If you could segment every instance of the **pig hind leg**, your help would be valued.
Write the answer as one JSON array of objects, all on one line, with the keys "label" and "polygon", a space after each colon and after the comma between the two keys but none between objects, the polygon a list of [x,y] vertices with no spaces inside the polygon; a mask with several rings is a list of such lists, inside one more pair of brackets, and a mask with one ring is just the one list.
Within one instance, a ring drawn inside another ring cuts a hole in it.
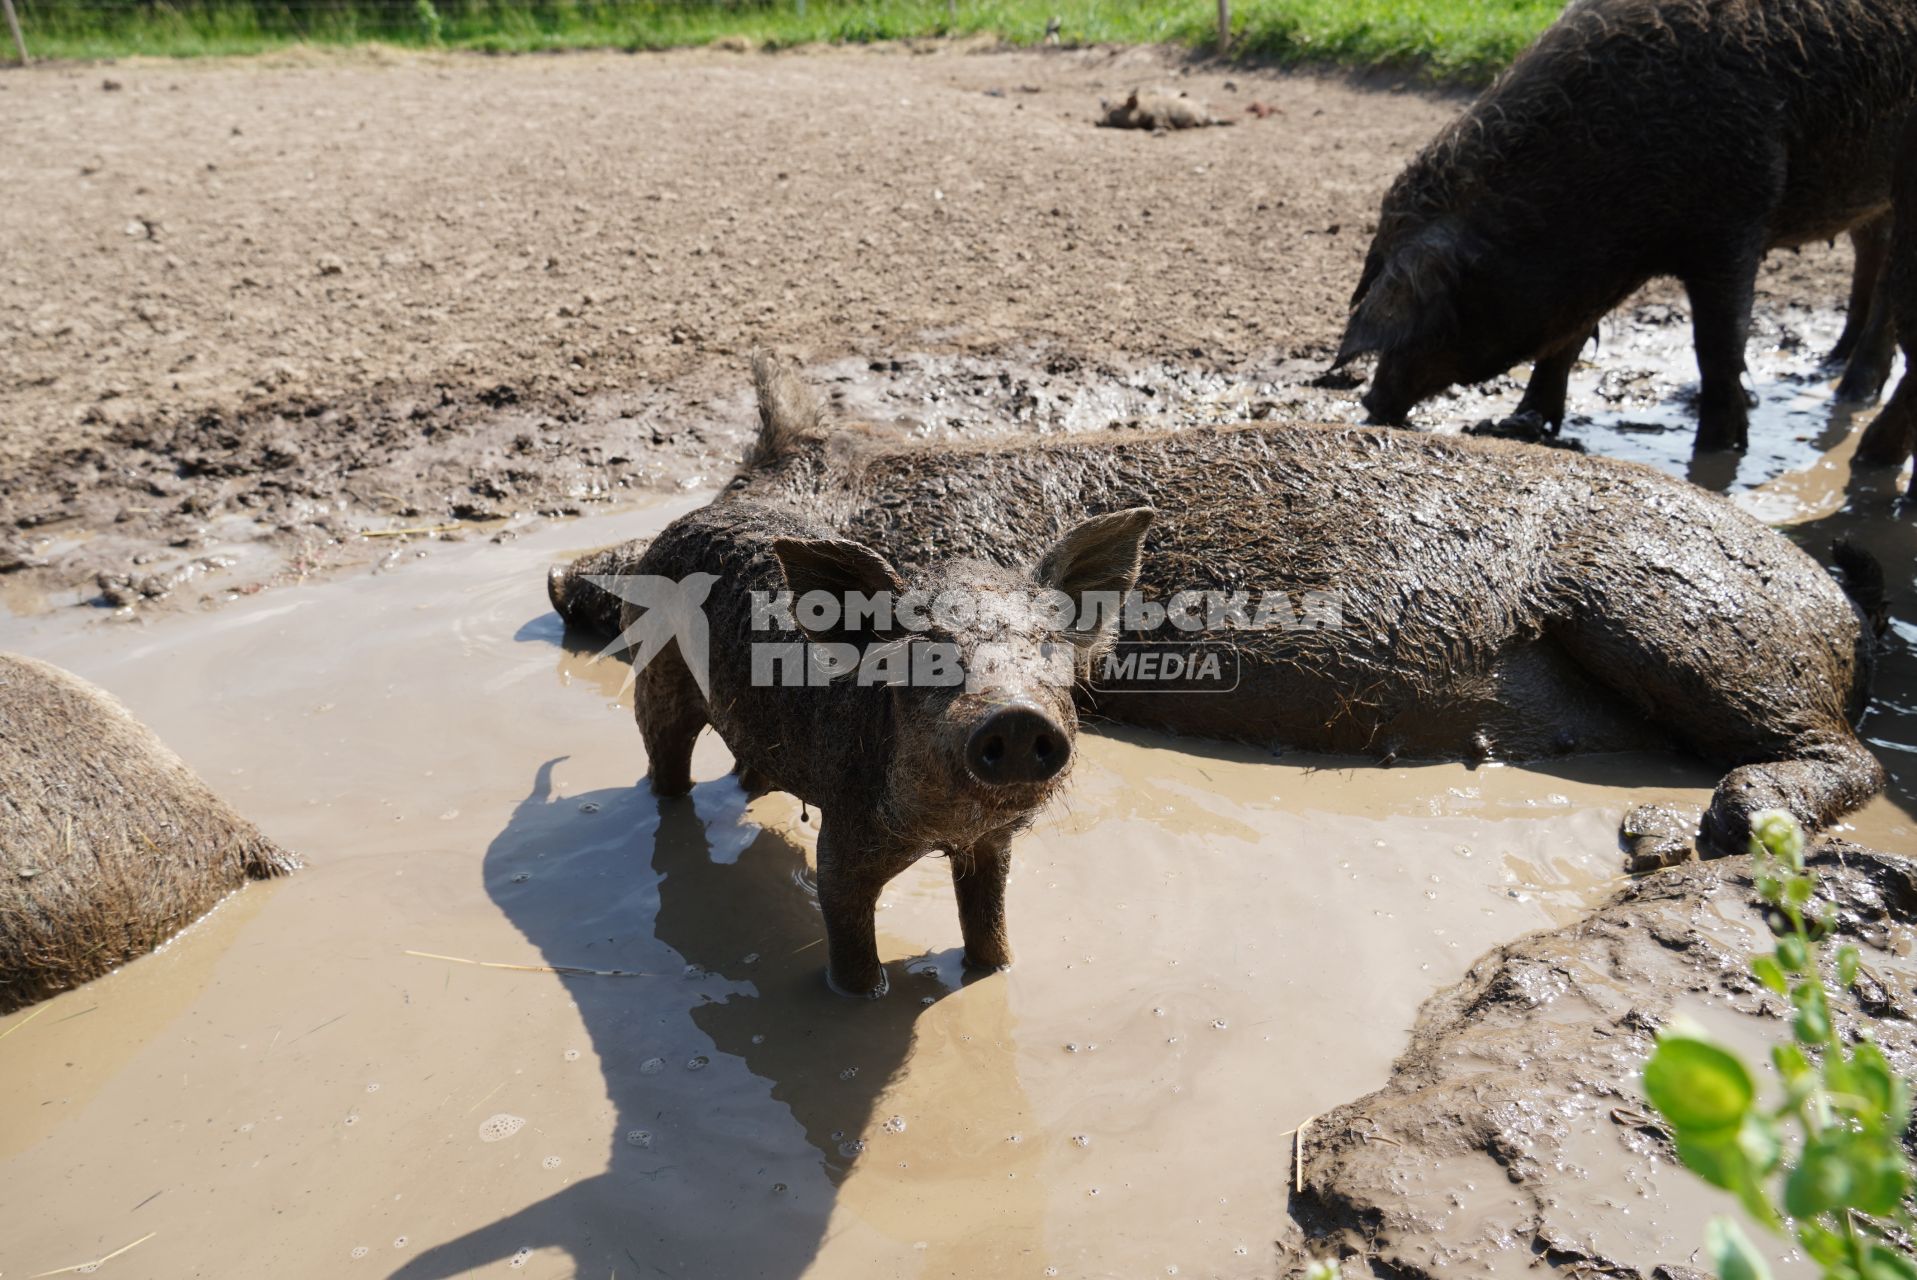
[{"label": "pig hind leg", "polygon": [[1875,404],[1889,376],[1896,342],[1895,310],[1884,270],[1890,252],[1891,234],[1889,217],[1879,217],[1850,232],[1855,251],[1855,265],[1845,329],[1832,353],[1833,361],[1844,361],[1846,368],[1836,392],[1839,402],[1858,405]]},{"label": "pig hind leg", "polygon": [[680,796],[691,790],[691,757],[699,732],[710,722],[706,703],[674,642],[657,654],[636,676],[634,710],[649,762],[648,776],[655,795]]},{"label": "pig hind leg", "polygon": [[1818,829],[1865,803],[1886,784],[1882,765],[1855,736],[1833,734],[1800,744],[1790,758],[1746,764],[1731,771],[1717,786],[1700,828],[1700,847],[1713,854],[1743,853],[1748,846],[1752,817],[1763,810],[1778,809],[1791,813],[1806,829]]},{"label": "pig hind leg", "polygon": [[[1809,829],[1821,827],[1868,800],[1884,783],[1883,768],[1840,719],[1816,708],[1774,705],[1778,692],[1753,673],[1722,670],[1716,655],[1745,648],[1739,635],[1722,636],[1723,643],[1660,644],[1646,637],[1640,620],[1658,607],[1627,589],[1606,600],[1609,592],[1587,593],[1580,607],[1552,626],[1551,632],[1593,678],[1609,686],[1650,724],[1666,727],[1689,749],[1704,758],[1730,761],[1738,765],[1718,784],[1698,835],[1700,848],[1712,855],[1744,851],[1752,815],[1769,807],[1787,810]],[[1684,850],[1667,823],[1649,809],[1628,814],[1623,825],[1623,841],[1638,865],[1667,862]]]}]

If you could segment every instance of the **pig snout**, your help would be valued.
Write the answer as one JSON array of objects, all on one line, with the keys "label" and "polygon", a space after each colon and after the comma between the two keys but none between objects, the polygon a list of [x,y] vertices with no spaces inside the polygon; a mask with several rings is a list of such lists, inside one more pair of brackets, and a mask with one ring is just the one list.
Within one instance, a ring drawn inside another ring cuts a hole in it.
[{"label": "pig snout", "polygon": [[1058,775],[1070,761],[1071,747],[1069,736],[1048,716],[1032,706],[1011,706],[994,711],[972,731],[966,746],[966,764],[975,777],[989,786],[1042,783]]}]

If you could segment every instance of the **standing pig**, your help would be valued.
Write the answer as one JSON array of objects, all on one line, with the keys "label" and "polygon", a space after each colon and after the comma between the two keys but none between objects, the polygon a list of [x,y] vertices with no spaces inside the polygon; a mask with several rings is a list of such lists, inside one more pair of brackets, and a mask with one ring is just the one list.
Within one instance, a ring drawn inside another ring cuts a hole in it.
[{"label": "standing pig", "polygon": [[183,762],[111,697],[70,674],[32,659],[0,653],[0,1014],[85,982],[159,946],[249,879],[279,875],[300,865],[212,793]]},{"label": "standing pig", "polygon": [[[1851,727],[1865,704],[1874,640],[1863,613],[1809,555],[1718,497],[1644,466],[1505,441],[1447,438],[1392,430],[1288,424],[921,447],[831,433],[809,405],[765,415],[754,460],[717,501],[783,499],[913,567],[959,545],[1005,563],[1030,562],[1067,519],[1151,503],[1166,513],[1152,531],[1138,576],[1139,592],[1164,604],[1182,592],[1250,592],[1268,599],[1334,599],[1338,626],[1176,629],[1170,620],[1120,631],[1121,643],[1216,642],[1235,652],[1241,676],[1230,694],[1116,688],[1087,695],[1100,716],[1188,733],[1308,750],[1394,757],[1530,759],[1576,753],[1676,746],[1729,767],[1706,813],[1701,842],[1715,851],[1742,852],[1753,812],[1782,807],[1815,828],[1860,805],[1883,786],[1884,771]],[[1646,863],[1677,855],[1680,844],[1639,813],[1625,822],[1634,855]],[[1873,561],[1845,552],[1839,558],[1864,597],[1882,590]],[[800,406],[793,379],[760,362],[759,383],[781,388],[774,404]]]},{"label": "standing pig", "polygon": [[[1568,374],[1601,317],[1654,276],[1678,278],[1690,297],[1700,381],[1698,449],[1743,448],[1747,442],[1745,351],[1756,271],[1766,251],[1856,230],[1860,253],[1853,308],[1872,296],[1877,255],[1869,251],[1887,208],[1898,131],[1917,94],[1917,6],[1873,0],[1578,0],[1467,110],[1416,157],[1387,192],[1335,363],[1376,352],[1379,360],[1364,403],[1376,423],[1402,424],[1413,405],[1453,384],[1483,382],[1524,361],[1536,362],[1518,412],[1553,425],[1563,422]],[[1875,398],[1890,355],[1861,321],[1846,335],[1853,359],[1876,365],[1851,377]]]},{"label": "standing pig", "polygon": [[[589,627],[606,622],[608,587],[618,575],[644,575],[704,589],[705,672],[688,663],[680,645],[697,649],[698,624],[636,654],[635,709],[655,793],[674,797],[689,791],[691,750],[702,727],[712,725],[753,783],[784,790],[819,809],[818,888],[828,941],[828,980],[841,993],[878,996],[888,987],[876,948],[874,913],[883,886],[926,853],[943,849],[950,857],[967,963],[991,969],[1010,963],[1004,914],[1011,839],[1058,790],[1071,759],[1076,730],[1074,674],[1110,637],[1039,606],[1037,592],[1121,592],[1131,587],[1150,510],[1116,511],[1079,523],[1055,539],[1034,544],[1029,574],[971,560],[928,561],[912,578],[914,591],[883,556],[782,505],[731,500],[688,514],[651,541],[600,552],[552,572],[548,589],[562,618]],[[872,616],[794,614],[791,623],[765,610],[764,598],[789,589],[796,601],[816,591],[839,602],[857,595],[896,604]],[[772,658],[807,641],[861,655],[833,678],[811,667],[800,686]],[[620,616],[628,637],[661,621],[628,603]],[[934,671],[920,661],[940,646],[956,659]],[[967,617],[962,601],[994,603]],[[885,678],[878,662],[903,659]]]}]

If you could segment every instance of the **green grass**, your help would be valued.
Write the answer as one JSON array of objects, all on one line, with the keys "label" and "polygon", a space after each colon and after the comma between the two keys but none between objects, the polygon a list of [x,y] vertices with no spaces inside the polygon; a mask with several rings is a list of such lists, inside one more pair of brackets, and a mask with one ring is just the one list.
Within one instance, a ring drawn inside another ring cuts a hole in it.
[{"label": "green grass", "polygon": [[[1171,43],[1208,50],[1216,43],[1216,0],[960,0],[950,9],[945,0],[817,0],[759,3],[638,0],[15,0],[34,56],[67,59],[143,55],[180,56],[253,53],[295,44],[381,43],[510,52],[590,47],[657,49],[700,45],[734,35],[771,49],[815,42],[851,42],[989,34],[1013,44],[1038,44],[1052,15],[1062,19],[1062,37],[1069,43]],[[1471,83],[1487,80],[1558,14],[1562,0],[1238,0],[1233,6],[1233,55],[1290,64],[1305,63],[1411,71],[1438,80]]]}]

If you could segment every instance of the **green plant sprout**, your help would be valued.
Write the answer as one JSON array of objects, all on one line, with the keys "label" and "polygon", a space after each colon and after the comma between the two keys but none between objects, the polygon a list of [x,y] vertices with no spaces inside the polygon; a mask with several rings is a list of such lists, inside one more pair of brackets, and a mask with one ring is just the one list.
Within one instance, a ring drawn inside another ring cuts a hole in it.
[{"label": "green plant sprout", "polygon": [[[1910,1116],[1911,1091],[1869,1038],[1847,1046],[1834,1028],[1829,991],[1819,963],[1835,923],[1828,908],[1813,912],[1817,876],[1805,866],[1805,834],[1791,815],[1773,809],[1754,818],[1751,846],[1755,884],[1778,945],[1751,960],[1751,972],[1767,989],[1791,1001],[1793,1040],[1770,1051],[1783,1099],[1773,1108],[1760,1105],[1753,1073],[1737,1055],[1705,1038],[1700,1028],[1675,1023],[1662,1035],[1642,1074],[1647,1098],[1672,1128],[1680,1161],[1703,1180],[1734,1194],[1750,1217],[1780,1237],[1791,1233],[1827,1280],[1917,1280],[1917,1263],[1910,1255],[1912,1168],[1901,1141]],[[1706,1249],[1719,1280],[1770,1280],[1769,1264],[1734,1219],[1719,1215],[1706,1228]],[[1857,948],[1845,944],[1834,953],[1839,993],[1849,993],[1860,970]]]}]

